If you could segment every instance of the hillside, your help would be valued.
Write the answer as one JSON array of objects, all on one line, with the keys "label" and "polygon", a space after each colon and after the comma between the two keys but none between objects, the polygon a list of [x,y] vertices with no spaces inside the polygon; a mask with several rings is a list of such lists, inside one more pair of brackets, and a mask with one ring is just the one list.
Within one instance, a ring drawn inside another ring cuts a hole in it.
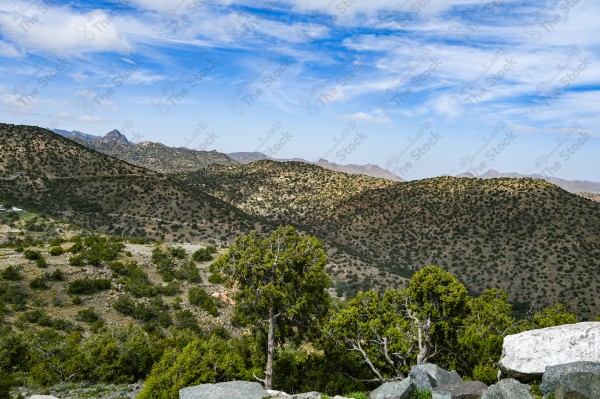
[{"label": "hillside", "polygon": [[[49,327],[67,332],[79,330],[86,332],[96,331],[103,325],[126,325],[131,323],[149,331],[164,329],[172,325],[178,328],[186,326],[205,331],[220,326],[234,333],[235,329],[230,323],[231,307],[225,287],[208,282],[210,260],[217,254],[204,258],[194,257],[195,251],[211,247],[206,243],[178,246],[103,236],[56,219],[25,212],[15,213],[0,213],[0,321],[9,325],[18,325],[29,328]],[[193,297],[200,287],[208,296],[201,303]],[[130,312],[131,304],[137,309]],[[98,281],[105,281],[105,285],[99,285]]]},{"label": "hillside", "polygon": [[233,165],[238,163],[225,155],[215,151],[199,151],[181,147],[170,147],[163,144],[145,141],[136,144],[129,142],[127,138],[117,130],[113,130],[103,137],[90,140],[80,136],[72,135],[71,139],[89,148],[118,159],[160,173],[169,174],[196,171],[210,164],[216,164]]},{"label": "hillside", "polygon": [[372,164],[362,165],[349,164],[343,165],[330,162],[324,159],[320,159],[316,162],[311,162],[300,158],[288,159],[283,159],[273,158],[259,152],[235,152],[227,154],[229,157],[243,164],[247,164],[251,162],[266,160],[281,162],[299,162],[317,165],[325,169],[350,174],[355,174],[394,181],[404,181],[399,177],[388,170]]},{"label": "hillside", "polygon": [[515,173],[504,173],[493,170],[489,170],[477,177],[470,173],[459,175],[456,177],[476,177],[484,179],[503,178],[501,177],[512,178],[532,178],[545,180],[562,188],[563,189],[572,193],[579,193],[584,192],[600,194],[600,183],[598,182],[578,180],[568,180],[550,176],[546,176],[538,174],[526,175]]},{"label": "hillside", "polygon": [[355,255],[382,270],[378,279],[364,285],[376,286],[389,275],[409,276],[425,264],[436,264],[454,273],[474,292],[497,286],[509,291],[511,300],[527,304],[552,305],[556,302],[564,302],[574,311],[586,317],[596,313],[599,305],[595,293],[600,287],[597,275],[600,264],[600,205],[569,193],[543,180],[527,179],[472,179],[448,177],[401,183],[396,183],[327,171],[305,164],[261,161],[237,168],[211,167],[206,172],[188,175],[188,180],[249,213],[266,217],[278,222],[290,221],[307,228],[329,243]]},{"label": "hillside", "polygon": [[203,192],[183,186],[173,179],[110,157],[92,150],[44,129],[22,126],[0,125],[0,203],[11,204],[42,213],[62,217],[85,227],[113,234],[131,236],[145,236],[170,240],[181,239],[209,239],[224,242],[256,226],[251,218],[229,205]]}]

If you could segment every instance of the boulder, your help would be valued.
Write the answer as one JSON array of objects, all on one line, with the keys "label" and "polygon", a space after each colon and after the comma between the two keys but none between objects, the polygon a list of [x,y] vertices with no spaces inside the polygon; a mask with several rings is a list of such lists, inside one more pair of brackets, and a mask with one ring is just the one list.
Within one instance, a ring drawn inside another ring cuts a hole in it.
[{"label": "boulder", "polygon": [[542,378],[542,383],[539,387],[543,395],[554,391],[562,379],[566,376],[573,373],[587,373],[600,374],[600,363],[588,362],[575,362],[554,366],[546,367],[545,371]]},{"label": "boulder", "polygon": [[432,391],[432,399],[480,399],[483,393],[487,390],[487,385],[480,381],[469,381],[465,382],[462,382],[435,387]]},{"label": "boulder", "polygon": [[578,323],[527,331],[518,334],[505,336],[503,344],[503,352],[499,364],[503,376],[517,379],[522,382],[530,382],[541,378],[546,367],[581,361],[600,362],[600,322],[584,322]]},{"label": "boulder", "polygon": [[383,384],[379,387],[370,393],[368,397],[370,399],[407,399],[412,398],[415,390],[415,386],[409,377],[401,381],[387,382]]},{"label": "boulder", "polygon": [[521,384],[518,380],[510,379],[503,379],[496,384],[489,387],[483,394],[481,399],[533,399],[530,387],[527,385]]},{"label": "boulder", "polygon": [[290,399],[321,399],[323,395],[318,392],[313,391],[313,392],[302,393],[290,396]]},{"label": "boulder", "polygon": [[282,391],[272,390],[266,390],[267,393],[270,398],[290,398],[291,395],[288,394]]},{"label": "boulder", "polygon": [[463,381],[456,371],[453,370],[449,372],[434,364],[427,363],[429,364],[423,364],[412,367],[409,373],[409,377],[419,391],[427,389],[427,390],[431,390],[436,387],[444,385],[455,384]]},{"label": "boulder", "polygon": [[600,374],[588,373],[580,372],[582,373],[574,373],[566,375],[559,384],[555,392],[555,399],[596,399],[600,398]]},{"label": "boulder", "polygon": [[262,399],[269,396],[269,395],[258,382],[236,381],[227,382],[212,384],[204,384],[196,386],[184,388],[179,391],[179,398],[182,399]]}]

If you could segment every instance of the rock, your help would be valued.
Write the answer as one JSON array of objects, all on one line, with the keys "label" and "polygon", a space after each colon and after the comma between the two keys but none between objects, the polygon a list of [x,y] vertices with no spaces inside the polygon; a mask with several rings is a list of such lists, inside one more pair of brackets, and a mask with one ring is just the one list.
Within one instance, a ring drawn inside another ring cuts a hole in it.
[{"label": "rock", "polygon": [[33,395],[28,399],[58,399],[57,397],[49,395]]},{"label": "rock", "polygon": [[272,390],[266,390],[266,391],[270,398],[290,398],[291,395],[288,394],[282,391]]},{"label": "rock", "polygon": [[483,394],[481,399],[533,399],[530,387],[519,382],[518,380],[510,379],[503,379],[496,384],[489,387]]},{"label": "rock", "polygon": [[432,399],[480,399],[482,395],[487,389],[487,385],[480,381],[469,381],[465,382],[462,382],[435,387],[432,391]]},{"label": "rock", "polygon": [[192,387],[183,388],[179,392],[179,398],[182,399],[262,399],[269,396],[267,392],[262,387],[258,382],[235,381],[226,382],[213,384],[204,384]]},{"label": "rock", "polygon": [[415,390],[415,386],[410,378],[407,378],[401,381],[387,382],[383,384],[369,394],[368,399],[407,399],[412,398]]},{"label": "rock", "polygon": [[503,344],[503,352],[499,364],[503,376],[511,377],[524,382],[529,382],[541,378],[546,367],[581,361],[600,362],[600,322],[584,322],[522,332],[518,334],[505,336]]},{"label": "rock", "polygon": [[574,373],[566,375],[559,384],[555,392],[555,399],[596,399],[600,398],[600,374],[588,373],[580,372],[582,373]]},{"label": "rock", "polygon": [[456,371],[453,370],[449,372],[434,364],[423,364],[415,366],[410,370],[409,375],[412,382],[416,385],[416,389],[420,391],[425,389],[430,390],[436,387],[444,385],[455,384],[463,381]]},{"label": "rock", "polygon": [[318,392],[313,391],[313,392],[302,393],[290,396],[290,399],[321,399],[323,395]]},{"label": "rock", "polygon": [[546,394],[554,391],[562,379],[566,376],[573,373],[589,373],[600,374],[600,363],[588,362],[575,362],[554,366],[546,367],[545,371],[542,378],[542,384],[540,385],[540,389],[543,394]]}]

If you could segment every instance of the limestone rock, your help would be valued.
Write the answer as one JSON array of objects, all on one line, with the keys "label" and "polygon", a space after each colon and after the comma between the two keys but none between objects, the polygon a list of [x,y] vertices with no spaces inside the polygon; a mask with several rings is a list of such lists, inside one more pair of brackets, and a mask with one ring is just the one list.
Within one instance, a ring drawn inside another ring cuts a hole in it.
[{"label": "limestone rock", "polygon": [[487,390],[487,385],[480,381],[469,381],[463,382],[439,386],[432,390],[432,399],[480,399],[483,393]]},{"label": "limestone rock", "polygon": [[496,384],[491,386],[485,391],[481,397],[481,399],[533,399],[531,392],[531,388],[527,385],[522,384],[518,381],[508,377],[507,379],[501,380]]},{"label": "limestone rock", "polygon": [[546,394],[554,391],[562,379],[568,375],[574,373],[587,373],[600,374],[600,363],[588,362],[575,362],[554,366],[546,367],[542,380],[542,384],[540,385],[540,389],[543,394]]},{"label": "limestone rock", "polygon": [[503,352],[499,364],[503,376],[512,377],[525,383],[542,377],[546,367],[581,361],[600,362],[600,322],[584,322],[522,332],[518,334],[506,336],[503,343]]},{"label": "limestone rock", "polygon": [[302,393],[294,395],[291,396],[290,399],[321,399],[323,395],[318,392],[313,392],[315,391],[312,392]]},{"label": "limestone rock", "polygon": [[269,396],[267,392],[262,387],[258,382],[236,381],[227,382],[212,384],[204,384],[192,387],[183,388],[179,392],[179,398],[182,399],[262,399]]},{"label": "limestone rock", "polygon": [[387,382],[383,384],[369,394],[369,399],[407,399],[412,398],[415,390],[415,386],[409,377],[401,381]]},{"label": "limestone rock", "polygon": [[453,370],[449,372],[434,364],[423,364],[415,366],[410,370],[409,377],[416,386],[416,390],[431,390],[436,387],[444,385],[455,384],[463,381],[456,371]]},{"label": "limestone rock", "polygon": [[272,390],[266,390],[266,391],[270,398],[290,398],[291,395],[288,394],[282,391]]},{"label": "limestone rock", "polygon": [[600,398],[600,374],[588,373],[573,373],[567,375],[562,379],[555,392],[555,399],[596,399]]}]

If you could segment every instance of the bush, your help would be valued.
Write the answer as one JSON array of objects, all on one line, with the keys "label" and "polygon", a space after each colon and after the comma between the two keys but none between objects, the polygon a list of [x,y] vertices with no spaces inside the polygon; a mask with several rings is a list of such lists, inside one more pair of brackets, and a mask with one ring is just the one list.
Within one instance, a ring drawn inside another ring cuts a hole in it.
[{"label": "bush", "polygon": [[25,259],[31,260],[35,260],[42,259],[42,255],[40,251],[33,250],[29,249],[28,249],[24,251],[24,255]]},{"label": "bush", "polygon": [[37,290],[45,289],[49,288],[47,281],[44,277],[38,277],[33,279],[32,279],[29,284],[30,288]]},{"label": "bush", "polygon": [[215,317],[219,315],[219,312],[212,297],[201,287],[191,287],[188,292],[188,299],[191,304],[195,305],[200,307],[211,315]]},{"label": "bush", "polygon": [[200,333],[201,331],[199,326],[195,315],[189,310],[184,310],[176,312],[175,317],[175,324],[176,328],[183,330],[184,329],[188,329],[196,333]]},{"label": "bush", "polygon": [[10,391],[13,385],[13,380],[11,376],[3,371],[4,370],[0,370],[0,399],[11,399]]},{"label": "bush", "polygon": [[187,254],[186,253],[185,249],[180,247],[174,247],[170,248],[170,253],[174,258],[181,259],[185,259]]},{"label": "bush", "polygon": [[72,295],[89,295],[94,294],[101,291],[111,289],[111,284],[110,280],[104,279],[84,279],[76,280],[70,283],[67,289],[67,292]]},{"label": "bush", "polygon": [[89,373],[88,379],[96,382],[115,383],[131,383],[146,378],[159,355],[157,347],[146,333],[139,328],[131,325],[127,327],[112,327],[102,330],[86,339],[82,346],[88,360],[89,364],[93,365]]},{"label": "bush", "polygon": [[178,389],[204,383],[212,383],[235,380],[253,380],[253,372],[258,373],[258,370],[252,368],[251,362],[252,358],[244,341],[236,339],[227,341],[213,335],[210,339],[196,339],[186,346],[182,351],[176,348],[167,349],[158,363],[154,366],[138,399],[169,399],[178,397]]},{"label": "bush", "polygon": [[89,323],[93,323],[99,320],[100,320],[100,316],[95,312],[94,308],[90,307],[89,308],[83,309],[78,311],[76,318],[77,320],[82,321]]},{"label": "bush", "polygon": [[37,267],[42,268],[46,268],[48,266],[46,260],[43,258],[39,258],[41,259],[37,259],[36,262]]},{"label": "bush", "polygon": [[58,256],[64,254],[64,252],[65,252],[63,248],[59,246],[54,247],[50,248],[49,253],[52,256]]},{"label": "bush", "polygon": [[9,265],[6,269],[2,271],[1,275],[4,280],[15,281],[20,281],[22,278],[19,268],[12,265]]},{"label": "bush", "polygon": [[47,279],[53,281],[64,281],[65,279],[64,273],[59,269],[56,269],[51,273],[47,275]]},{"label": "bush", "polygon": [[182,264],[175,272],[175,277],[180,280],[186,280],[192,283],[201,283],[202,279],[199,271],[195,264],[191,261],[187,261]]},{"label": "bush", "polygon": [[194,252],[193,257],[192,255],[193,260],[200,262],[210,261],[213,260],[213,256],[216,252],[217,254],[217,248],[214,246],[210,245],[204,248],[201,248]]}]

